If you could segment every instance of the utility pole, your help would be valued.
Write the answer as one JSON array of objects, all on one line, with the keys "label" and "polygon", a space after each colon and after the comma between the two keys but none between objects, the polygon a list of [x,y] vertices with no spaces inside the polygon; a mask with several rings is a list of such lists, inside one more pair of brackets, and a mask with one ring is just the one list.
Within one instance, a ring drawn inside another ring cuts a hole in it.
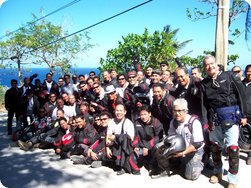
[{"label": "utility pole", "polygon": [[225,70],[227,70],[228,50],[228,38],[229,20],[229,16],[230,0],[218,0],[217,22],[216,25],[216,35],[215,40],[216,40],[215,44],[216,62],[223,65]]}]

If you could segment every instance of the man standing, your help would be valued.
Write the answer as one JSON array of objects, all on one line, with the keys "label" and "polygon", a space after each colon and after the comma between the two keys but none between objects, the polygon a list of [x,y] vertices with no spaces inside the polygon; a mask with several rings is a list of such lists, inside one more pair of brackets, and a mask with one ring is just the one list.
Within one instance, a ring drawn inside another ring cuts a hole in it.
[{"label": "man standing", "polygon": [[[236,188],[236,184],[238,183],[239,154],[238,140],[239,136],[239,123],[245,126],[247,121],[246,116],[247,107],[245,103],[246,99],[243,86],[239,77],[234,75],[232,72],[224,72],[220,70],[217,64],[214,56],[208,55],[203,59],[203,64],[204,68],[208,75],[208,77],[202,80],[201,84],[202,88],[203,96],[203,104],[208,112],[203,114],[205,116],[207,115],[208,120],[211,130],[209,137],[212,144],[212,154],[214,165],[214,175],[210,179],[210,183],[218,183],[222,178],[222,162],[221,158],[222,150],[226,149],[229,159],[228,182],[228,188]],[[240,110],[242,113],[242,119],[240,116]]]},{"label": "man standing", "polygon": [[17,80],[13,79],[11,81],[11,88],[6,91],[5,96],[5,107],[8,112],[7,128],[8,134],[9,135],[13,134],[12,133],[12,125],[14,114],[15,116],[17,121],[17,128],[18,126],[18,120],[20,108],[21,93],[17,86]]},{"label": "man standing", "polygon": [[[246,101],[245,101],[247,104],[247,121],[250,125],[251,123],[251,96],[250,98],[251,94],[251,64],[250,64],[246,66],[245,71],[245,79],[241,82],[243,83],[245,87]],[[248,155],[246,162],[247,165],[251,165],[251,150],[250,152],[249,150]]]}]

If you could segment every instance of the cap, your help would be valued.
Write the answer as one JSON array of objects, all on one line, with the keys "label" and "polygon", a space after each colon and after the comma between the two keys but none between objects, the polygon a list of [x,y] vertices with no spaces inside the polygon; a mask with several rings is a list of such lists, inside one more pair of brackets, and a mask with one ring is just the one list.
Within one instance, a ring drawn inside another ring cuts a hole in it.
[{"label": "cap", "polygon": [[108,85],[105,89],[106,92],[104,93],[108,94],[116,91],[115,87],[112,85]]},{"label": "cap", "polygon": [[129,71],[127,75],[129,76],[127,77],[136,77],[137,74],[136,71]]},{"label": "cap", "polygon": [[74,74],[73,73],[72,78],[77,78],[77,76],[78,75]]},{"label": "cap", "polygon": [[165,59],[164,61],[160,62],[160,66],[161,65],[163,64],[168,65],[168,63]]}]

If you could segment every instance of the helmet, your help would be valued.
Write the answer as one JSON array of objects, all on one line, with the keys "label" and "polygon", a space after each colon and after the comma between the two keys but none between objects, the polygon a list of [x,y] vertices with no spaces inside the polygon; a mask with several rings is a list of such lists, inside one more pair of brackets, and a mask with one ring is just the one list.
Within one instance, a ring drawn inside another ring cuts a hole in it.
[{"label": "helmet", "polygon": [[238,139],[239,146],[242,151],[251,151],[251,125],[249,124],[248,124],[244,126],[240,126],[240,130],[239,141]]},{"label": "helmet", "polygon": [[184,151],[186,149],[186,145],[185,140],[181,135],[176,134],[174,135],[168,136],[164,141],[164,145],[161,147],[162,153],[165,157],[169,157],[171,155],[175,154],[175,153]]}]

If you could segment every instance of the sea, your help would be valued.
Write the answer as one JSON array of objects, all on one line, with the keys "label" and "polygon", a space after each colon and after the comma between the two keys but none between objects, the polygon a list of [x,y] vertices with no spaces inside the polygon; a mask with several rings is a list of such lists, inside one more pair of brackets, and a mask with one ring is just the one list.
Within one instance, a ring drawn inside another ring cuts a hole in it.
[{"label": "sea", "polygon": [[[9,87],[11,86],[10,81],[11,83],[11,79],[17,79],[19,82],[18,75],[18,71],[15,69],[6,68],[4,69],[0,69],[0,85],[7,87]],[[33,81],[33,85],[35,79],[40,79],[42,83],[43,82],[46,76],[46,74],[50,72],[49,68],[28,68],[30,69],[25,68],[27,69],[22,69],[22,78],[28,77],[36,73],[38,75]],[[94,71],[97,75],[99,74],[99,70],[96,68],[72,68],[71,71],[72,74],[75,74],[80,75],[78,74],[88,75],[90,71]],[[62,76],[60,73],[60,71],[56,71],[53,76],[53,81],[54,79],[57,83],[58,78]]]}]

